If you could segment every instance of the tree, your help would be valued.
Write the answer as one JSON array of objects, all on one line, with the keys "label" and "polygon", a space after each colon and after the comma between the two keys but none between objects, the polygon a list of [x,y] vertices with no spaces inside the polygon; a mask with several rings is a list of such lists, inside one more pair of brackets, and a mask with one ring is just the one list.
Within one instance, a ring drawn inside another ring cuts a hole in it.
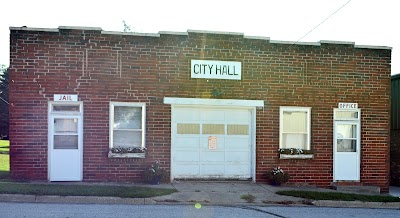
[{"label": "tree", "polygon": [[7,138],[8,138],[9,132],[9,69],[4,65],[0,65],[0,139]]},{"label": "tree", "polygon": [[124,21],[126,20],[122,20],[123,24],[124,27],[123,32],[133,32],[133,31],[130,25],[129,25]]}]

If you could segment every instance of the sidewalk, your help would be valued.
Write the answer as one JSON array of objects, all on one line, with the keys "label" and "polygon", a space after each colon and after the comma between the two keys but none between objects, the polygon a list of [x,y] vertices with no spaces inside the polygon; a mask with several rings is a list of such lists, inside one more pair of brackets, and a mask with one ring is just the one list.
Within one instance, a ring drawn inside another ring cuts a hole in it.
[{"label": "sidewalk", "polygon": [[[140,186],[158,188],[175,188],[178,192],[168,195],[149,198],[130,198],[108,197],[78,196],[48,196],[20,195],[0,194],[0,201],[5,202],[58,203],[83,203],[106,204],[183,204],[194,205],[198,203],[202,205],[248,206],[290,205],[305,206],[313,205],[315,206],[338,207],[354,207],[377,208],[387,208],[400,209],[400,202],[391,203],[373,202],[343,201],[312,201],[295,197],[278,195],[274,192],[281,190],[297,190],[318,191],[325,192],[330,191],[335,192],[335,190],[312,187],[281,186],[278,187],[265,184],[258,184],[250,182],[210,182],[188,181],[177,181],[171,184],[151,185],[139,185],[135,184],[135,186]],[[248,202],[240,197],[244,195],[250,195],[255,197],[253,202]],[[400,188],[396,187],[391,192],[392,195],[398,194],[400,197]]]}]

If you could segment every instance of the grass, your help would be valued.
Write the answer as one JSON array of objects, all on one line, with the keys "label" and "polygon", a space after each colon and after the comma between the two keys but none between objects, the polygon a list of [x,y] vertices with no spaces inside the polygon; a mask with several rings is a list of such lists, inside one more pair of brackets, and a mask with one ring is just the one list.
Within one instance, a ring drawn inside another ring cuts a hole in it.
[{"label": "grass", "polygon": [[9,151],[9,141],[7,140],[0,140],[0,153],[8,153]]},{"label": "grass", "polygon": [[250,194],[244,194],[246,195],[241,195],[241,196],[240,198],[244,200],[248,203],[253,203],[255,201],[256,197]]},{"label": "grass", "polygon": [[165,195],[176,192],[176,189],[169,189],[155,188],[131,186],[91,185],[71,185],[49,184],[41,184],[19,183],[7,182],[9,179],[9,141],[4,140],[0,140],[0,182],[0,194],[20,194],[43,195],[77,196],[106,196],[128,198],[144,198]]},{"label": "grass", "polygon": [[22,183],[2,182],[0,185],[0,193],[5,194],[19,194],[42,195],[48,195],[71,196],[106,196],[128,198],[145,198],[164,195],[170,194],[176,192],[176,189],[154,188],[145,187],[129,186],[93,185],[70,185],[48,184],[36,184]]},{"label": "grass", "polygon": [[0,140],[0,180],[5,180],[9,179],[9,141],[7,140]]},{"label": "grass", "polygon": [[275,194],[290,196],[298,197],[315,200],[332,200],[351,201],[374,202],[400,202],[400,198],[391,196],[371,195],[352,194],[350,193],[327,192],[304,191],[286,190],[288,191],[279,191]]},{"label": "grass", "polygon": [[9,169],[9,155],[7,154],[0,154],[0,171],[7,171],[8,173]]}]

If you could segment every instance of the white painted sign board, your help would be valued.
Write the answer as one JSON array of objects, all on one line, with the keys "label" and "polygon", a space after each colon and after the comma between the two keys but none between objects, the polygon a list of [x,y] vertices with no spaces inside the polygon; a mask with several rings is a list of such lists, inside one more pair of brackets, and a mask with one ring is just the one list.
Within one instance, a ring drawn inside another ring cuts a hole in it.
[{"label": "white painted sign board", "polygon": [[216,150],[217,148],[217,137],[215,136],[209,136],[208,139],[208,144],[209,150]]},{"label": "white painted sign board", "polygon": [[69,101],[67,102],[74,101],[78,101],[78,95],[74,95],[62,94],[54,94],[54,101]]},{"label": "white painted sign board", "polygon": [[241,62],[225,61],[198,60],[191,60],[191,78],[195,78],[218,79],[241,80]]},{"label": "white painted sign board", "polygon": [[338,108],[341,109],[358,109],[358,103],[338,103]]}]

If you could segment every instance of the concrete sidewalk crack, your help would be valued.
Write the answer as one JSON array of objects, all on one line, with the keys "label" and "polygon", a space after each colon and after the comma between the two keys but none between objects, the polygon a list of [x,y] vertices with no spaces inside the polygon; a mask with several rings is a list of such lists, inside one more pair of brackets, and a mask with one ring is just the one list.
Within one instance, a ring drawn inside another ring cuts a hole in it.
[{"label": "concrete sidewalk crack", "polygon": [[265,187],[260,185],[260,184],[257,183],[255,184],[262,188],[270,192],[270,193],[274,193],[274,194],[276,193],[272,191]]},{"label": "concrete sidewalk crack", "polygon": [[278,214],[266,211],[260,209],[247,206],[237,206],[236,208],[246,209],[247,210],[251,210],[255,211],[260,212],[274,216],[282,218],[286,218],[287,217]]}]

